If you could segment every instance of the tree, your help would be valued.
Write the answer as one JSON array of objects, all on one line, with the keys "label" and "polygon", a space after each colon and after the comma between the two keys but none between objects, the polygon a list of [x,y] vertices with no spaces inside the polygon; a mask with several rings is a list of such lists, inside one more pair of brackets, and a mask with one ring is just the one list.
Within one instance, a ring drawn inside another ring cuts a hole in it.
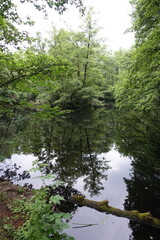
[{"label": "tree", "polygon": [[98,28],[96,22],[93,17],[94,13],[91,8],[87,13],[83,24],[78,32],[61,29],[58,31],[54,29],[52,38],[50,42],[50,48],[49,50],[50,54],[56,57],[61,57],[70,63],[70,66],[73,71],[72,77],[67,79],[61,78],[57,84],[57,91],[53,92],[52,99],[53,104],[59,104],[64,107],[78,108],[83,106],[98,105],[103,105],[99,100],[104,98],[104,91],[107,84],[105,83],[110,81],[111,76],[113,76],[114,68],[109,66],[111,57],[110,57],[109,53],[103,45],[101,41],[97,38]]},{"label": "tree", "polygon": [[[18,30],[18,25],[27,24],[33,25],[33,22],[28,16],[25,22],[20,18],[16,6],[12,0],[0,1],[0,74],[1,72],[0,83],[1,103],[6,103],[6,104],[15,102],[19,104],[20,100],[28,98],[28,95],[36,96],[40,92],[47,92],[48,89],[53,87],[53,81],[60,75],[64,77],[64,73],[66,72],[66,66],[68,64],[60,59],[49,56],[45,50],[43,49],[44,45],[39,44],[41,39],[40,35],[34,40],[30,38],[27,32]],[[20,0],[19,2],[23,3],[27,2],[32,4],[39,11],[43,11],[47,18],[47,7],[56,9],[61,15],[67,8],[67,4],[74,4],[81,12],[85,11],[81,0],[62,0],[58,1],[54,0],[37,1],[29,0]],[[18,48],[21,42],[26,41],[31,45],[26,51],[17,51],[14,54],[13,51],[9,51],[9,45],[11,45],[10,50],[13,50],[15,46]],[[37,45],[35,48],[35,43]],[[38,46],[41,45],[41,48]]]},{"label": "tree", "polygon": [[160,20],[160,13],[159,15],[160,7],[160,2],[157,0],[130,0],[130,2],[133,8],[132,17],[133,22],[132,29],[135,32],[136,42],[137,45],[141,45],[144,41],[145,43],[155,31],[157,29],[158,31]]},{"label": "tree", "polygon": [[13,54],[2,54],[3,56],[2,62],[0,70],[1,75],[0,79],[1,81],[0,85],[1,99],[0,98],[2,110],[8,103],[10,107],[29,107],[47,104],[49,104],[50,97],[50,93],[55,89],[55,81],[61,77],[67,78],[71,71],[68,66],[67,62],[49,55],[45,52],[36,52],[31,49],[27,49],[25,52],[19,51]]},{"label": "tree", "polygon": [[[119,92],[117,87],[122,84],[123,91],[119,95],[119,106],[128,106],[129,108],[143,110],[147,111],[152,109],[156,109],[159,105],[160,101],[160,81],[159,77],[160,67],[160,44],[159,46],[160,30],[159,26],[160,20],[160,2],[156,0],[132,0],[133,12],[132,16],[133,22],[132,30],[135,32],[135,36],[136,42],[135,49],[131,56],[131,63],[127,70],[127,75],[124,81],[120,80],[118,85],[117,84],[116,91]],[[125,91],[125,96],[123,95]]]},{"label": "tree", "polygon": [[62,29],[58,30],[54,29],[51,40],[45,43],[42,40],[40,34],[37,35],[37,38],[32,41],[26,50],[18,50],[14,53],[3,51],[1,51],[0,66],[1,80],[0,85],[2,98],[2,102],[17,104],[30,102],[29,104],[34,101],[34,105],[50,104],[52,107],[57,106],[64,108],[75,109],[90,106],[102,106],[106,97],[108,99],[109,85],[114,83],[115,70],[113,60],[109,52],[101,41],[97,36],[98,30],[99,30],[93,16],[94,14],[93,10],[89,10],[79,31],[70,31]]},{"label": "tree", "polygon": [[[22,20],[19,16],[16,5],[14,4],[13,0],[0,0],[0,45],[1,49],[3,49],[9,44],[15,45],[16,46],[20,42],[25,40],[29,40],[29,36],[27,32],[23,31],[23,32],[19,31],[16,25],[28,24],[32,25],[33,21],[28,17],[27,16],[26,21],[22,21]],[[61,15],[67,8],[67,4],[73,4],[77,7],[79,8],[80,12],[84,13],[84,8],[82,2],[82,0],[58,0],[60,1],[52,0],[44,0],[46,1],[38,0],[37,1],[31,0],[19,0],[20,3],[30,2],[38,11],[43,11],[46,17],[47,17],[47,7],[56,9]]]},{"label": "tree", "polygon": [[132,91],[132,88],[130,87],[129,76],[128,78],[129,73],[129,70],[132,65],[133,61],[132,57],[133,51],[132,49],[128,50],[122,50],[122,49],[120,50],[115,52],[114,54],[114,58],[116,69],[116,80],[111,88],[112,91],[116,100],[116,106],[120,108],[132,105],[129,101],[130,101],[130,99],[129,97]]},{"label": "tree", "polygon": [[[22,98],[27,97],[32,94],[37,95],[40,91],[41,93],[45,92],[46,93],[48,89],[54,88],[53,83],[57,78],[67,78],[71,71],[65,69],[68,63],[58,56],[55,58],[52,56],[47,54],[47,50],[45,52],[41,43],[41,49],[37,47],[40,41],[40,35],[37,39],[37,43],[34,41],[29,48],[25,51],[20,51],[13,54],[9,52],[7,47],[10,43],[12,47],[18,45],[22,41],[26,40],[30,40],[28,33],[19,31],[15,24],[21,25],[22,24],[32,24],[32,20],[28,18],[26,22],[23,22],[20,18],[17,11],[16,7],[11,0],[6,1],[1,1],[1,13],[0,17],[1,29],[1,38],[0,61],[1,65],[0,69],[1,75],[0,89],[2,98],[1,97],[1,102],[11,103],[15,101],[19,103]],[[35,6],[37,10],[42,11],[47,14],[46,10],[48,5],[51,8],[55,8],[59,13],[63,13],[66,9],[67,3],[74,4],[79,8],[81,12],[84,10],[81,0],[69,1],[68,0],[62,1],[36,1],[28,0],[26,1],[21,1],[22,3],[27,2],[31,3]],[[14,93],[12,92],[14,87]]]}]

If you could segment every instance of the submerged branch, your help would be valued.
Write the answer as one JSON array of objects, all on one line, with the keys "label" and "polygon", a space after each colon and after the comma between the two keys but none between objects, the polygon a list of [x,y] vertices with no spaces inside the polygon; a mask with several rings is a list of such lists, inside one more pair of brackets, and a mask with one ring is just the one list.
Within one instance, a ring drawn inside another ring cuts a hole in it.
[{"label": "submerged branch", "polygon": [[98,211],[103,212],[114,215],[118,217],[124,217],[134,221],[141,222],[139,223],[150,225],[155,227],[160,228],[160,219],[154,218],[151,214],[150,212],[141,213],[136,210],[129,211],[125,210],[118,209],[108,205],[108,200],[100,201],[100,202],[87,199],[82,196],[78,196],[74,195],[70,197],[70,201],[71,201],[78,204],[82,206],[86,206],[94,209]]}]

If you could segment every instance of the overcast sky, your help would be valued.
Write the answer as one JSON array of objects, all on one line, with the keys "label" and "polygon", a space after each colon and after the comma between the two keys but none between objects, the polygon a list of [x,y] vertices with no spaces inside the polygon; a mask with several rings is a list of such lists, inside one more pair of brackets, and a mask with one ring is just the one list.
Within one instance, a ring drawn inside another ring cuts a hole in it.
[{"label": "overcast sky", "polygon": [[[88,8],[92,6],[97,13],[96,17],[98,26],[103,27],[100,33],[100,37],[104,37],[107,41],[106,43],[112,51],[118,50],[120,48],[128,49],[134,42],[134,38],[132,33],[125,33],[126,29],[131,26],[131,19],[129,15],[131,12],[131,5],[129,4],[129,0],[84,0],[85,4]],[[78,10],[74,6],[68,8],[70,9],[61,16],[53,10],[49,10],[49,16],[48,20],[44,20],[43,14],[37,11],[29,4],[21,4],[19,8],[20,13],[23,18],[27,14],[31,16],[34,21],[36,22],[35,26],[31,28],[27,27],[27,30],[33,33],[39,31],[46,35],[46,32],[51,31],[53,25],[58,28],[67,26],[66,24],[72,28],[70,29],[78,29],[78,27],[81,23]],[[15,0],[15,4],[19,2],[18,0]]]}]

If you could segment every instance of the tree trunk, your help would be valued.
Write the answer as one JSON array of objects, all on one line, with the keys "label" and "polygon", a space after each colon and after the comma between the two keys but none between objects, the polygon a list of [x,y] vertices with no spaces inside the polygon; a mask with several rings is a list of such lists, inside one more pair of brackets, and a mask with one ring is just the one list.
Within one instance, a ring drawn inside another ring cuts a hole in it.
[{"label": "tree trunk", "polygon": [[114,215],[118,217],[124,217],[134,221],[141,222],[139,223],[150,225],[155,227],[160,228],[160,219],[154,218],[150,213],[150,212],[141,213],[136,210],[129,211],[125,210],[118,209],[108,205],[108,200],[100,201],[100,202],[87,199],[82,196],[78,196],[74,195],[70,197],[70,201],[71,201],[80,205],[81,206],[86,206],[92,208],[101,212],[103,212]]}]

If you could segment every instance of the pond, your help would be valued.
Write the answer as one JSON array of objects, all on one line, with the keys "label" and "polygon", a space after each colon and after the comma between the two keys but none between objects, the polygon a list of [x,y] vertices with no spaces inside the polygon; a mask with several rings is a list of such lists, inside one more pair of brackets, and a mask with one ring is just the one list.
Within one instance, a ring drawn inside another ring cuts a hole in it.
[{"label": "pond", "polygon": [[[89,110],[77,113],[73,112],[55,117],[50,118],[36,113],[31,114],[26,112],[19,114],[11,119],[6,117],[1,119],[0,124],[1,140],[1,149],[0,156],[1,160],[0,169],[0,175],[12,180],[13,182],[21,185],[28,184],[32,184],[34,188],[40,188],[45,181],[37,177],[40,175],[51,174],[58,180],[62,180],[67,185],[79,191],[90,199],[98,201],[109,199],[109,205],[119,208],[129,210],[137,210],[141,212],[151,212],[153,216],[160,218],[160,140],[159,115],[140,115],[134,112],[128,113],[118,113],[113,109],[98,109],[94,111]],[[70,228],[65,231],[77,240],[121,240],[160,239],[160,229],[159,229],[108,214],[101,213],[95,210],[84,207],[79,207],[72,213],[73,217],[69,223]],[[29,169],[33,168],[35,163],[41,165],[41,172],[37,171],[27,173]],[[96,225],[82,227],[82,224],[94,224]],[[46,183],[52,183],[51,178]]]}]

